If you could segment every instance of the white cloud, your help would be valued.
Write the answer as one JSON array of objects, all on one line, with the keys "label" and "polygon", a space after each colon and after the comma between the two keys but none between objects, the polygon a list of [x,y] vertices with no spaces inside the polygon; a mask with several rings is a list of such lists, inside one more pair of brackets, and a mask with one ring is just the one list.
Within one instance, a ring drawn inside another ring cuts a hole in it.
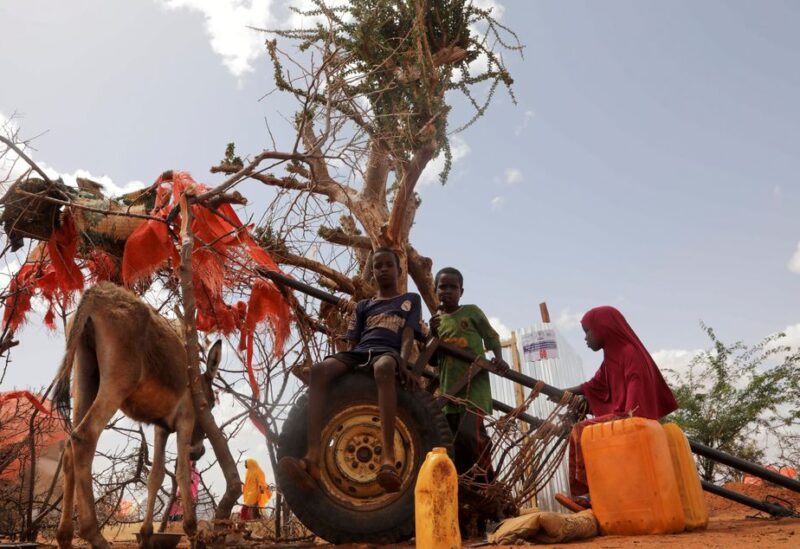
[{"label": "white cloud", "polygon": [[141,181],[133,180],[122,186],[115,184],[111,177],[107,175],[97,176],[85,169],[80,168],[71,173],[64,173],[57,170],[42,162],[37,163],[51,179],[61,178],[64,183],[69,186],[77,187],[77,178],[84,178],[89,179],[102,185],[104,194],[109,197],[114,197],[143,188],[147,185]]},{"label": "white cloud", "polygon": [[[116,185],[108,175],[97,176],[85,169],[80,168],[71,173],[65,173],[58,170],[41,161],[35,162],[49,178],[56,179],[61,178],[68,186],[77,187],[77,178],[86,178],[103,185],[105,194],[111,197],[116,196],[145,187],[145,183],[137,180],[129,182],[122,186]],[[5,147],[1,147],[0,153],[0,181],[12,182],[29,169],[28,164],[20,159],[17,154],[10,150],[3,154]],[[0,112],[0,134],[12,139],[18,130],[18,125],[14,120],[7,117],[4,113]],[[28,156],[33,159],[33,153],[28,149],[23,148]]]},{"label": "white cloud", "polygon": [[521,182],[523,178],[522,172],[516,168],[509,168],[505,170],[505,180],[507,184],[515,184]]},{"label": "white cloud", "polygon": [[797,247],[789,261],[787,267],[791,272],[795,273],[800,274],[800,243],[798,243]]},{"label": "white cloud", "polygon": [[[675,376],[681,377],[688,371],[688,367],[691,360],[701,352],[700,350],[659,350],[650,354],[664,375],[669,379]],[[664,370],[671,370],[675,374],[668,372]]]},{"label": "white cloud", "polygon": [[[783,332],[785,336],[772,343],[769,347],[774,348],[780,346],[788,346],[795,350],[800,349],[800,323],[790,325],[779,331]],[[781,352],[777,354],[777,359],[782,359],[786,358],[786,353]]]},{"label": "white cloud", "polygon": [[[480,9],[491,9],[491,15],[495,20],[500,21],[504,15],[505,7],[494,0],[473,0],[473,4]],[[485,53],[480,53],[469,65],[469,74],[474,77],[484,73],[488,70],[489,60]],[[479,26],[475,25],[470,26],[470,30],[476,37],[483,37],[486,32],[486,25],[483,24]]]},{"label": "white cloud", "polygon": [[267,28],[274,22],[271,13],[274,0],[156,0],[160,5],[169,10],[185,9],[201,13],[205,19],[205,26],[213,51],[222,57],[223,63],[234,76],[238,78],[253,70],[253,65],[258,56],[264,54],[265,34],[247,27]]},{"label": "white cloud", "polygon": [[775,185],[773,188],[773,195],[777,197],[781,197],[783,193],[782,187],[779,185]]},{"label": "white cloud", "polygon": [[520,135],[526,130],[534,116],[534,112],[530,110],[527,110],[524,115],[521,125],[515,129],[515,135]]},{"label": "white cloud", "polygon": [[490,200],[492,210],[496,211],[502,208],[503,205],[506,199],[502,196],[495,196]]},{"label": "white cloud", "polygon": [[505,325],[499,318],[495,317],[489,317],[488,319],[493,329],[497,332],[502,341],[510,338],[513,331]]},{"label": "white cloud", "polygon": [[783,331],[786,335],[786,337],[781,339],[780,341],[782,345],[786,345],[798,348],[800,348],[800,323],[795,324],[787,326]]},{"label": "white cloud", "polygon": [[491,14],[493,18],[497,20],[501,20],[503,16],[505,11],[505,6],[495,0],[473,0],[473,4],[477,7],[481,9],[492,9]]},{"label": "white cloud", "polygon": [[561,330],[571,330],[580,326],[580,321],[583,315],[578,312],[572,312],[568,307],[560,311],[558,318],[555,323]]},{"label": "white cloud", "polygon": [[476,77],[487,72],[489,67],[489,58],[485,53],[481,52],[469,65],[469,75],[472,77]]},{"label": "white cloud", "polygon": [[[445,164],[444,154],[440,153],[437,157],[431,160],[423,171],[419,179],[419,185],[428,185],[439,182],[439,175],[444,168]],[[450,136],[450,143],[452,158],[452,164],[453,166],[469,154],[471,150],[469,145],[458,135]]]},{"label": "white cloud", "polygon": [[[675,374],[663,371],[667,370],[673,370],[680,378],[688,372],[688,367],[690,362],[703,351],[699,349],[691,350],[674,350],[661,350],[651,353],[651,355],[658,366],[665,374],[665,377],[674,378]],[[800,348],[800,323],[789,325],[781,330],[786,336],[773,343],[769,347],[788,346],[796,349]],[[779,353],[776,358],[780,359],[784,358],[783,353]]]}]

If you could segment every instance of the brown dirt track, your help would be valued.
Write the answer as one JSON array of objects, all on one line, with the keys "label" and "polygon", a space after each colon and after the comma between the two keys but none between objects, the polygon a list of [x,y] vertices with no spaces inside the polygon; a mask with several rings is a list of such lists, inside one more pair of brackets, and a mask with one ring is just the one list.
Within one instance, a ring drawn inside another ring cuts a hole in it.
[{"label": "brown dirt track", "polygon": [[[800,519],[771,519],[756,515],[756,511],[717,496],[706,494],[711,519],[707,530],[673,535],[635,536],[601,536],[588,541],[553,545],[548,547],[614,549],[653,549],[662,547],[710,549],[746,548],[753,547],[800,548]],[[758,499],[770,496],[781,498],[800,511],[800,494],[785,489],[774,487],[749,486],[738,483],[729,483],[726,487]],[[371,549],[379,546],[360,544],[335,546],[344,549]],[[117,541],[113,546],[117,549],[134,549],[135,544]],[[245,547],[293,547],[286,543],[249,545]],[[414,543],[397,546],[403,549],[414,548]],[[334,546],[321,543],[314,548],[330,548]],[[465,540],[464,547],[468,546],[480,540]],[[483,546],[488,547],[533,547],[533,545],[519,546]],[[75,538],[75,546],[81,546],[80,540]],[[294,547],[309,547],[309,545],[298,544]],[[189,547],[184,541],[179,547]]]},{"label": "brown dirt track", "polygon": [[[710,515],[708,530],[696,532],[687,532],[675,535],[633,536],[603,536],[586,541],[555,545],[550,547],[621,549],[634,548],[638,549],[659,547],[720,549],[755,547],[795,548],[800,547],[800,519],[782,519],[752,518],[757,512],[750,508],[710,494],[706,494]],[[726,487],[758,499],[772,496],[781,498],[800,510],[800,494],[785,489],[774,487],[747,486],[740,483],[729,483]]]}]

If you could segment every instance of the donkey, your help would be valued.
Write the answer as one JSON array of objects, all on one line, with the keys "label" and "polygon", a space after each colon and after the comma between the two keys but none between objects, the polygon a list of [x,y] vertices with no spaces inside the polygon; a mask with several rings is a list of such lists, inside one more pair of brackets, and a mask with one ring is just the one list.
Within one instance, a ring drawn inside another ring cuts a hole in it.
[{"label": "donkey", "polygon": [[[71,547],[73,535],[72,511],[77,502],[79,534],[95,548],[110,547],[98,528],[92,488],[92,463],[99,436],[118,409],[136,421],[155,425],[153,462],[148,481],[147,505],[141,532],[143,547],[151,546],[155,497],[163,481],[165,472],[165,444],[170,433],[177,432],[177,482],[184,497],[184,531],[193,539],[197,526],[194,506],[191,498],[189,460],[198,460],[204,452],[203,441],[205,434],[197,422],[189,387],[188,364],[183,338],[168,321],[130,291],[110,283],[101,283],[85,291],[69,328],[65,355],[56,379],[53,401],[68,425],[70,406],[70,375],[73,370],[72,397],[74,404],[73,428],[63,456],[63,503],[57,538],[60,549]],[[205,374],[200,378],[208,406],[215,404],[211,384],[217,372],[221,355],[221,341],[217,341],[209,350]]]}]

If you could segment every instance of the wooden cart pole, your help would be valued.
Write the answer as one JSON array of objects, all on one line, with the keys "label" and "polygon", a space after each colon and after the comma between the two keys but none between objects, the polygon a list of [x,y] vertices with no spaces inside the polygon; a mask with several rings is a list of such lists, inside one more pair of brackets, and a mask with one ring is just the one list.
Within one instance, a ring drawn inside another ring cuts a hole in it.
[{"label": "wooden cart pole", "polygon": [[[518,350],[516,332],[512,332],[510,342],[512,363],[511,365],[514,370],[522,375],[520,355]],[[517,406],[522,406],[525,401],[525,398],[522,385],[514,384],[515,395]],[[523,431],[528,432],[527,424],[523,424]]]},{"label": "wooden cart pole", "polygon": [[543,323],[547,324],[551,323],[550,316],[546,302],[543,302],[539,304],[541,317]]}]

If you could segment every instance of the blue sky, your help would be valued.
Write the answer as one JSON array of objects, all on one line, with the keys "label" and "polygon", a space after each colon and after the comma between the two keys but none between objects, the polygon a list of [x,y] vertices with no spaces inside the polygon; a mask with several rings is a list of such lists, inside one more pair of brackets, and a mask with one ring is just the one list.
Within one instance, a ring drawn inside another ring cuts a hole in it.
[{"label": "blue sky", "polygon": [[[584,359],[587,373],[599,365],[599,356],[586,352],[576,319],[589,308],[607,303],[619,307],[662,366],[672,366],[708,343],[698,326],[701,319],[718,330],[721,339],[754,341],[783,329],[800,345],[800,64],[800,3],[785,1],[745,2],[527,1],[494,2],[502,21],[515,30],[526,47],[524,57],[506,54],[519,104],[501,92],[485,118],[453,139],[459,156],[447,185],[431,182],[420,187],[423,202],[411,237],[416,247],[439,266],[455,265],[465,272],[466,297],[511,329],[538,321],[538,302],[547,300],[552,315]],[[290,19],[284,1],[191,0],[132,2],[10,0],[0,3],[0,114],[20,113],[16,121],[24,136],[36,136],[34,158],[64,174],[87,170],[122,187],[133,181],[151,182],[164,169],[184,168],[211,185],[222,180],[207,173],[231,140],[247,155],[270,145],[265,117],[279,142],[289,148],[292,136],[285,118],[294,113],[294,102],[277,94],[258,100],[273,88],[271,68],[261,47],[263,37],[245,29],[245,25],[278,27]],[[55,369],[62,347],[60,336],[45,336],[34,324],[23,336],[4,386],[42,383]],[[456,107],[453,128],[469,114]]]},{"label": "blue sky", "polygon": [[[485,118],[455,138],[460,155],[447,185],[429,184],[421,187],[423,202],[412,237],[415,245],[438,265],[452,264],[465,270],[467,297],[511,329],[537,320],[537,302],[548,301],[553,317],[574,328],[575,317],[596,304],[618,305],[651,350],[695,349],[706,344],[697,322],[701,319],[718,329],[722,338],[752,340],[800,322],[800,275],[787,267],[799,243],[800,168],[800,71],[798,67],[800,6],[791,2],[535,2],[496,3],[502,21],[513,27],[526,47],[524,57],[504,55],[515,81],[516,106],[501,92]],[[123,186],[132,181],[151,181],[166,168],[183,168],[211,184],[221,179],[206,172],[232,139],[243,153],[254,153],[269,145],[265,117],[280,144],[292,139],[284,118],[295,110],[292,100],[277,94],[258,100],[273,87],[270,67],[260,46],[263,38],[243,25],[278,26],[290,18],[283,2],[180,2],[4,2],[0,7],[0,45],[7,54],[0,59],[0,113],[21,113],[18,123],[24,136],[38,135],[34,157],[64,174],[83,169]],[[453,121],[467,118],[467,110],[456,108]],[[582,348],[579,332],[574,332],[575,347]]]}]

